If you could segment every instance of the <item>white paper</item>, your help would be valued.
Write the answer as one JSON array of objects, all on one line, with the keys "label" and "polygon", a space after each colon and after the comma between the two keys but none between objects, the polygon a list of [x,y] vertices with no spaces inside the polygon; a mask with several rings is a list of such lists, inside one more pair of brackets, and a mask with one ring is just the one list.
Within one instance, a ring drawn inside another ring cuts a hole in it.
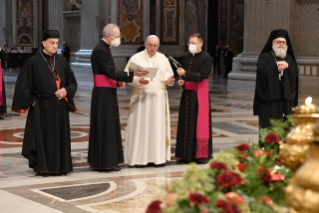
[{"label": "white paper", "polygon": [[129,67],[129,71],[131,72],[135,72],[133,71],[136,70],[139,66],[141,72],[142,71],[148,71],[149,73],[145,76],[142,77],[145,78],[155,78],[156,74],[157,74],[158,68],[151,68],[145,67],[138,65],[133,62],[131,62]]}]

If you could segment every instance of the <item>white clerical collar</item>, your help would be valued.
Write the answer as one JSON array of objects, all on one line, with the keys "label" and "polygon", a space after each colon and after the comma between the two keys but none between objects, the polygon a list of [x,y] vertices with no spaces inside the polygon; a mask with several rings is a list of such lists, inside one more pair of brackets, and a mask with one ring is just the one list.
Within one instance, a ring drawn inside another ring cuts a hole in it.
[{"label": "white clerical collar", "polygon": [[199,51],[192,55],[195,55],[201,52],[202,50],[201,48]]}]

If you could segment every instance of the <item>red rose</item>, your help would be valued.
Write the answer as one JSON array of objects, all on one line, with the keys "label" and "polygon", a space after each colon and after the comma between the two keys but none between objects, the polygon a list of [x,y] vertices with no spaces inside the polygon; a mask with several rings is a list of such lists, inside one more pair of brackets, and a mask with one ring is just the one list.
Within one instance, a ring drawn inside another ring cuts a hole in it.
[{"label": "red rose", "polygon": [[244,172],[247,167],[247,164],[243,163],[238,164],[237,166],[241,172]]},{"label": "red rose", "polygon": [[231,213],[229,212],[233,213],[232,210],[232,206],[228,203],[226,201],[222,200],[218,199],[220,200],[216,200],[215,205],[217,207],[224,210],[223,211],[222,213]]},{"label": "red rose", "polygon": [[190,192],[189,195],[189,197],[188,198],[190,203],[196,205],[198,205],[204,203],[209,203],[209,201],[207,197],[203,195],[198,193],[194,193]]},{"label": "red rose", "polygon": [[243,197],[242,197],[236,193],[232,192],[227,192],[229,193],[225,193],[224,195],[228,201],[230,203],[234,205],[239,205],[243,203],[244,203],[244,201]]},{"label": "red rose", "polygon": [[279,156],[277,157],[276,158],[276,165],[280,166],[284,165],[283,164]]},{"label": "red rose", "polygon": [[247,156],[246,152],[240,151],[238,152],[242,155],[237,159],[241,162],[245,161]]},{"label": "red rose", "polygon": [[242,144],[234,147],[239,151],[242,152],[246,151],[250,149],[250,146],[247,144]]},{"label": "red rose", "polygon": [[260,196],[257,200],[259,201],[257,202],[265,203],[271,206],[273,205],[273,202],[270,197],[264,196]]},{"label": "red rose", "polygon": [[254,154],[257,158],[262,155],[265,155],[267,153],[263,150],[256,150],[254,153]]},{"label": "red rose", "polygon": [[276,133],[270,132],[272,133],[268,133],[265,137],[264,140],[265,142],[271,144],[269,143],[273,143],[278,144],[281,140],[277,135]]},{"label": "red rose", "polygon": [[223,170],[226,171],[227,169],[227,165],[225,163],[217,162],[212,162],[211,164],[210,162],[210,167],[213,169]]},{"label": "red rose", "polygon": [[163,203],[159,200],[156,200],[152,202],[148,207],[146,211],[146,213],[161,213],[161,211],[160,204]]},{"label": "red rose", "polygon": [[241,211],[236,208],[237,207],[231,205],[225,201],[223,200],[216,200],[215,205],[217,207],[223,210],[222,213],[241,213]]},{"label": "red rose", "polygon": [[243,181],[240,175],[236,173],[227,171],[223,173],[218,175],[217,178],[217,182],[219,187],[235,187],[240,184],[242,184]]},{"label": "red rose", "polygon": [[258,175],[263,182],[269,183],[273,180],[271,180],[272,176],[270,172],[271,171],[267,169],[262,167],[258,167],[257,172]]},{"label": "red rose", "polygon": [[279,173],[274,173],[276,174],[271,175],[271,179],[272,183],[274,181],[280,181],[285,179],[285,176]]},{"label": "red rose", "polygon": [[175,194],[168,194],[165,200],[166,206],[169,207],[170,207],[170,201],[174,195]]}]

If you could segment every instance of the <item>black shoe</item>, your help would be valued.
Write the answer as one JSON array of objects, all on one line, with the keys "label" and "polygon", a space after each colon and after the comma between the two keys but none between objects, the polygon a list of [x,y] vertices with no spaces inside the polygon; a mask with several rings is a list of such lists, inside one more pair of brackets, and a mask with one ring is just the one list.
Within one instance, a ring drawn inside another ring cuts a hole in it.
[{"label": "black shoe", "polygon": [[201,160],[197,159],[194,161],[198,164],[205,164],[209,162],[205,160]]},{"label": "black shoe", "polygon": [[62,171],[58,174],[56,175],[60,176],[67,176],[67,172]]},{"label": "black shoe", "polygon": [[50,174],[48,173],[44,173],[36,172],[36,176],[49,177]]},{"label": "black shoe", "polygon": [[120,171],[121,169],[121,167],[116,167],[114,168],[105,170],[108,171]]},{"label": "black shoe", "polygon": [[142,168],[146,167],[146,165],[134,165],[135,168]]},{"label": "black shoe", "polygon": [[178,164],[186,164],[191,163],[189,161],[182,159],[180,159],[175,162]]},{"label": "black shoe", "polygon": [[2,116],[0,116],[0,120],[4,120],[4,117]]},{"label": "black shoe", "polygon": [[156,167],[162,167],[166,166],[166,163],[161,163],[163,164],[155,164]]}]

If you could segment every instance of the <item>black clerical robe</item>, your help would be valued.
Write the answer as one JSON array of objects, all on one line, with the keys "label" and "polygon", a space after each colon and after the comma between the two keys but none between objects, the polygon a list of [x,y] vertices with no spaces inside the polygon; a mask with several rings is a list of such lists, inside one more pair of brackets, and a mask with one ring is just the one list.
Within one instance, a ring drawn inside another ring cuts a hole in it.
[{"label": "black clerical robe", "polygon": [[[2,97],[1,96],[0,98],[2,98],[2,103],[0,106],[0,115],[5,115],[7,112],[6,98],[5,87],[3,76],[3,71],[1,67],[0,67],[1,71],[1,75],[2,87],[1,85],[2,91]],[[0,57],[1,61],[4,60],[8,60],[8,56],[6,52],[2,49],[1,49],[0,53]],[[0,65],[1,66],[1,63]]]},{"label": "black clerical robe", "polygon": [[[41,51],[29,59],[22,68],[17,79],[15,89],[12,106],[12,111],[23,113],[29,108],[25,129],[22,152],[22,155],[29,160],[29,167],[34,169],[35,172],[66,173],[73,171],[71,153],[69,111],[77,111],[73,99],[77,89],[77,82],[73,72],[67,62],[64,58],[56,54],[52,56],[50,61],[50,56]],[[53,72],[50,68],[51,60],[54,65],[60,81],[60,88],[65,88],[67,92],[67,96],[59,101],[55,94],[58,89],[58,85]],[[35,107],[31,106],[35,101]]]},{"label": "black clerical robe", "polygon": [[[106,170],[118,167],[118,164],[124,162],[121,132],[117,95],[117,87],[113,87],[97,85],[95,81],[95,83],[92,94],[91,107],[90,132],[89,142],[88,161],[92,169],[99,170]],[[94,49],[91,56],[92,69],[95,80],[106,79],[112,81],[133,82],[133,72],[129,72],[117,71],[115,66],[110,47],[107,43],[101,40]]]},{"label": "black clerical robe", "polygon": [[259,116],[259,126],[262,128],[270,127],[269,119],[281,119],[288,115],[292,113],[292,107],[298,106],[298,67],[294,59],[288,54],[284,60],[288,63],[288,68],[284,70],[283,75],[279,81],[279,74],[277,65],[276,61],[281,61],[282,59],[276,57],[276,60],[275,58],[271,51],[261,54],[258,59],[257,66],[256,84],[253,108],[253,114]]},{"label": "black clerical robe", "polygon": [[[175,156],[183,159],[187,161],[192,161],[196,160],[197,140],[197,132],[198,106],[198,98],[197,91],[192,90],[188,90],[184,88],[181,99],[180,104],[179,114],[177,135],[176,144],[176,152]],[[185,76],[182,78],[186,82],[202,82],[203,80],[207,80],[210,74],[213,60],[206,52],[201,51],[193,56],[192,54],[188,54],[184,56],[183,61],[183,67],[186,72]],[[208,105],[210,111],[206,114],[209,118],[209,135],[208,146],[205,151],[208,152],[207,156],[211,159],[212,151],[212,138],[211,113],[211,109]],[[209,106],[210,104],[210,99],[208,94],[209,103],[208,101]]]}]

